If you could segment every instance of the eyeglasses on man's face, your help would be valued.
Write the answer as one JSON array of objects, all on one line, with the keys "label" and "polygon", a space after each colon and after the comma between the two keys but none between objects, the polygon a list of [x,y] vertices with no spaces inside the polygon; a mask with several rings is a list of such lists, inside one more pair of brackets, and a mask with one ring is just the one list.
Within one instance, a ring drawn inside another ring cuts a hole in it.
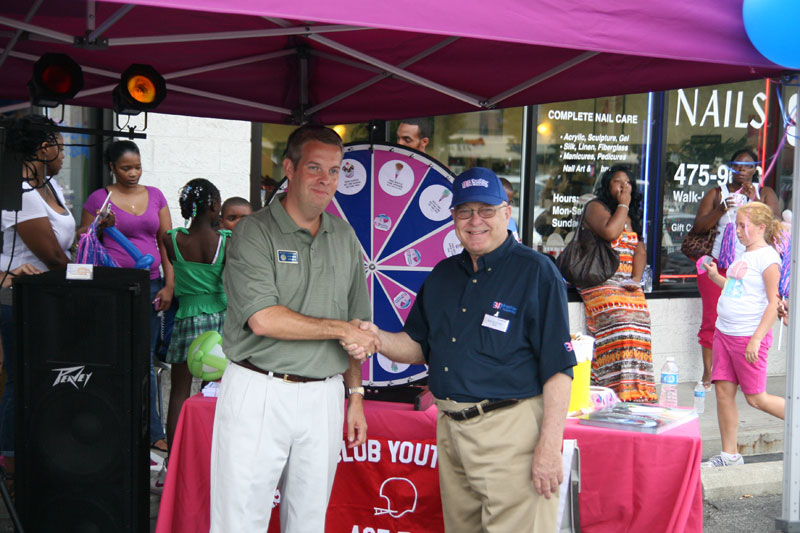
[{"label": "eyeglasses on man's face", "polygon": [[466,220],[472,218],[476,211],[480,217],[486,219],[494,217],[498,210],[508,207],[507,203],[497,206],[483,206],[477,209],[461,206],[451,209],[456,219]]}]

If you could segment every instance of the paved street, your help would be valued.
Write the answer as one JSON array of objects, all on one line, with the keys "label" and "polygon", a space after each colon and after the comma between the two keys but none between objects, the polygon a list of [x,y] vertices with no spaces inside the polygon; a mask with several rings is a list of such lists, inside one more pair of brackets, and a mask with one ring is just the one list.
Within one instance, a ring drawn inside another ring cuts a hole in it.
[{"label": "paved street", "polygon": [[716,501],[704,501],[704,533],[767,533],[778,531],[775,527],[775,519],[781,516],[781,495],[767,496]]}]

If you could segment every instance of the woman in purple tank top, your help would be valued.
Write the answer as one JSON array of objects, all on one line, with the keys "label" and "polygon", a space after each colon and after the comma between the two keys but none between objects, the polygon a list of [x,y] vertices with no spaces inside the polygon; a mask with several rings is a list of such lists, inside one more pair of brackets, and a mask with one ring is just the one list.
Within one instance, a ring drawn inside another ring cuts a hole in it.
[{"label": "woman in purple tank top", "polygon": [[[156,342],[162,332],[162,320],[158,313],[169,310],[173,299],[174,277],[171,263],[165,260],[166,252],[162,245],[162,237],[172,226],[171,216],[163,193],[156,187],[146,186],[139,183],[142,173],[140,153],[136,144],[130,141],[115,141],[106,148],[105,157],[116,183],[93,192],[84,204],[81,233],[91,224],[110,191],[111,214],[108,223],[115,226],[143,254],[150,254],[155,259],[150,267],[151,291],[150,297],[154,307],[151,311],[151,338],[150,342],[151,370],[150,438],[154,448],[166,451],[165,431],[155,402],[156,392],[152,363]],[[102,240],[113,260],[122,268],[134,268],[135,260],[118,244],[112,238]],[[159,267],[163,269],[163,279]]]}]

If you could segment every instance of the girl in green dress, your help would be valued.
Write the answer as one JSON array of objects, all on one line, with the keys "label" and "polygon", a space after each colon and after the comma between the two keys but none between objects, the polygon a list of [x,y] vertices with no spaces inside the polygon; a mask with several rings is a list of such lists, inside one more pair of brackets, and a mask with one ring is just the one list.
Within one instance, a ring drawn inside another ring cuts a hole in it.
[{"label": "girl in green dress", "polygon": [[227,303],[222,280],[226,243],[231,231],[218,229],[221,198],[218,189],[206,179],[193,179],[184,186],[180,194],[181,215],[190,223],[188,228],[178,228],[168,231],[164,238],[164,246],[175,273],[175,294],[179,299],[180,305],[175,318],[175,323],[166,362],[171,363],[171,389],[167,422],[167,437],[171,448],[181,408],[190,393],[192,378],[186,363],[188,347],[199,334],[212,330],[222,333]]}]

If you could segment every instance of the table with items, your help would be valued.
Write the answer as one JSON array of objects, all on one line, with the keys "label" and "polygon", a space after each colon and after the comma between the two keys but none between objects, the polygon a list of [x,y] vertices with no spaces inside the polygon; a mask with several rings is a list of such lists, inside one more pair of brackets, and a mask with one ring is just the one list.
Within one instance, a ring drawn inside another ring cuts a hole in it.
[{"label": "table with items", "polygon": [[[637,531],[702,532],[702,490],[700,477],[701,443],[698,423],[696,419],[657,435],[578,425],[576,420],[567,420],[564,439],[577,439],[581,457],[580,527],[586,533]],[[333,532],[443,532],[437,470],[438,457],[435,441],[436,406],[416,412],[410,404],[375,401],[364,401],[369,440],[358,448],[348,449],[343,438],[339,464],[328,511],[327,530]],[[197,395],[187,400],[181,412],[161,501],[156,531],[160,533],[206,533],[209,529],[209,472],[211,440],[216,399]],[[269,531],[278,531],[278,511],[274,509]],[[280,495],[276,492],[275,500],[264,505],[278,505]]]}]

